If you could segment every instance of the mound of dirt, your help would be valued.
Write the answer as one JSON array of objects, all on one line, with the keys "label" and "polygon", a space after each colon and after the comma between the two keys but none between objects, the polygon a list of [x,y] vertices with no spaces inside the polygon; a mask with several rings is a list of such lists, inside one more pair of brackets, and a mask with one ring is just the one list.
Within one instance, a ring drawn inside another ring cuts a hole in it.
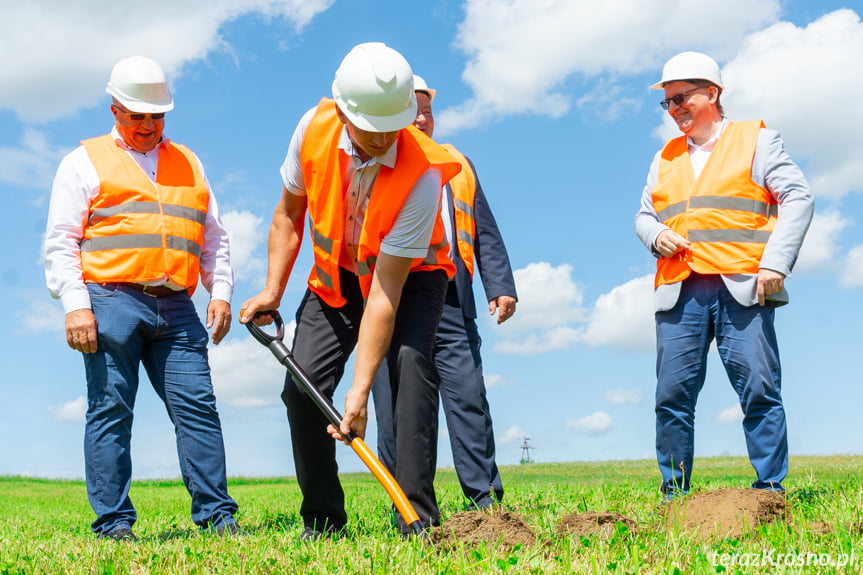
[{"label": "mound of dirt", "polygon": [[785,516],[785,501],[782,495],[764,490],[750,489],[721,489],[712,491],[691,494],[686,497],[676,500],[663,508],[663,521],[666,528],[692,532],[697,539],[704,541],[714,537],[725,538],[740,538],[752,532],[758,525],[770,523]]},{"label": "mound of dirt", "polygon": [[456,546],[461,543],[471,547],[486,545],[508,553],[517,545],[532,546],[535,542],[535,534],[522,518],[510,512],[498,508],[491,513],[475,510],[456,514],[443,521],[440,526],[432,529],[429,535],[429,540],[434,544],[447,548]]},{"label": "mound of dirt", "polygon": [[619,513],[601,512],[588,512],[586,513],[574,513],[565,517],[558,522],[556,532],[561,535],[574,534],[581,536],[597,535],[602,539],[606,539],[612,536],[618,522],[623,522],[632,534],[638,530],[636,521]]}]

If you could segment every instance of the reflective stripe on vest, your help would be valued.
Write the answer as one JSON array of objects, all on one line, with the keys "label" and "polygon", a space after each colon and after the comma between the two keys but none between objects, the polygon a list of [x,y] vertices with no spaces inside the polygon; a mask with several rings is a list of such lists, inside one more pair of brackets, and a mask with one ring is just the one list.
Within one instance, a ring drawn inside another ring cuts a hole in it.
[{"label": "reflective stripe on vest", "polygon": [[[315,262],[309,277],[309,287],[331,307],[342,307],[345,302],[340,290],[339,258],[343,248],[345,215],[344,196],[347,183],[343,181],[344,169],[348,158],[338,146],[344,124],[338,119],[334,100],[323,98],[306,129],[301,147],[300,158],[306,189],[306,194]],[[381,242],[392,227],[407,197],[417,180],[431,167],[441,172],[444,184],[460,169],[460,165],[443,149],[414,128],[409,127],[400,131],[397,142],[397,162],[395,168],[381,167],[366,209],[357,250],[360,285],[364,298],[368,297],[375,265]],[[411,271],[442,269],[452,278],[456,268],[446,255],[447,247],[442,222],[438,212],[428,256],[413,260]]]},{"label": "reflective stripe on vest", "polygon": [[[163,248],[163,236],[159,234],[125,234],[114,236],[98,237],[82,240],[80,247],[81,252],[92,252],[105,250],[151,248]],[[164,237],[164,242],[167,249],[187,252],[197,258],[201,256],[201,245],[185,238],[169,235]]]},{"label": "reflective stripe on vest", "polygon": [[[160,213],[160,204],[156,202],[135,201],[111,207],[98,209],[92,211],[88,220],[88,225],[93,225],[103,220],[120,214],[143,213],[157,214]],[[172,205],[162,205],[161,212],[167,215],[188,219],[198,223],[204,226],[206,219],[206,212],[201,211],[194,208]]]},{"label": "reflective stripe on vest", "polygon": [[444,148],[452,154],[462,164],[462,170],[449,182],[453,193],[453,203],[455,224],[456,228],[455,233],[458,252],[472,278],[474,271],[474,246],[476,230],[476,224],[474,216],[474,206],[476,191],[476,178],[473,168],[467,159],[450,144],[443,144]]},{"label": "reflective stripe on vest", "polygon": [[99,177],[100,191],[92,202],[81,245],[81,259],[84,280],[92,282],[152,282],[166,277],[193,292],[197,284],[209,198],[209,191],[194,155],[185,147],[173,143],[161,144],[156,181],[152,182],[130,156],[118,146],[110,134],[81,142]]},{"label": "reflective stripe on vest", "polygon": [[757,273],[760,260],[778,216],[778,204],[771,193],[751,180],[752,163],[760,129],[764,127],[763,121],[730,123],[719,139],[698,179],[694,177],[685,136],[673,139],[667,143],[661,155],[658,180],[652,191],[653,204],[661,221],[691,242],[691,250],[679,252],[670,258],[658,258],[655,286],[682,281],[692,270],[706,274]]}]

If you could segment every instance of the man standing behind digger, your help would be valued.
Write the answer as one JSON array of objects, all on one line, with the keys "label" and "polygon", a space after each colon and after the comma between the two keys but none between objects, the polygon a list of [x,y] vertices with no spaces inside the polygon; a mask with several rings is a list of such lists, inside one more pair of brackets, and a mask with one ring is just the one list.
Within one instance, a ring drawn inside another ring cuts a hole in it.
[{"label": "man standing behind digger", "polygon": [[705,380],[707,354],[713,338],[744,413],[743,426],[750,459],[757,476],[751,487],[780,491],[788,470],[786,419],[781,394],[780,362],[774,324],[775,308],[789,302],[783,282],[791,271],[813,215],[813,199],[804,175],[787,154],[780,136],[760,121],[732,122],[725,117],[719,99],[724,88],[717,63],[707,55],[685,51],[666,62],[661,79],[653,88],[664,90],[665,98],[661,103],[684,135],[669,141],[653,160],[635,220],[636,234],[657,259],[654,299],[657,341],[656,450],[662,478],[661,490],[670,499],[689,492],[693,464],[695,403]]},{"label": "man standing behind digger", "polygon": [[[490,315],[498,314],[497,323],[503,323],[514,314],[517,302],[514,278],[502,237],[472,163],[451,145],[444,145],[462,165],[462,171],[445,185],[442,194],[442,216],[450,248],[449,256],[456,265],[456,275],[448,285],[444,309],[435,342],[434,361],[441,378],[440,392],[448,429],[454,464],[463,492],[471,507],[486,508],[502,501],[504,490],[495,459],[494,430],[484,382],[480,350],[481,340],[476,323],[477,312],[473,289],[474,261],[481,276]],[[390,469],[394,468],[396,457],[391,405],[392,401],[386,370],[382,368],[373,388],[378,434],[378,451],[381,461]],[[414,126],[431,138],[434,131],[433,101],[436,93],[419,75],[413,75],[418,108]]]},{"label": "man standing behind digger", "polygon": [[212,341],[217,345],[230,330],[233,277],[229,259],[228,239],[200,162],[190,150],[163,137],[164,116],[174,105],[163,71],[155,61],[137,56],[120,60],[113,69],[107,91],[113,98],[111,109],[116,124],[110,134],[87,140],[60,162],[52,190],[45,245],[46,280],[51,294],[63,300],[67,344],[84,355],[88,392],[85,437],[86,482],[89,500],[97,517],[91,528],[102,538],[136,540],[132,527],[138,516],[128,495],[132,470],[130,443],[139,368],[142,361],[151,383],[164,403],[175,429],[182,478],[192,498],[192,519],[198,526],[225,536],[241,533],[233,517],[238,505],[228,496],[223,438],[208,366],[207,333],[190,298],[200,277],[211,298],[207,310],[207,328],[212,328]]},{"label": "man standing behind digger", "polygon": [[[246,324],[259,312],[278,308],[301,243],[307,211],[315,262],[310,274],[307,290],[297,312],[293,354],[298,364],[325,395],[331,399],[352,350],[357,347],[353,382],[345,401],[345,413],[339,430],[329,426],[332,437],[343,440],[350,432],[364,438],[367,421],[367,401],[376,372],[386,356],[397,398],[395,409],[399,461],[394,474],[425,528],[440,521],[433,485],[435,475],[439,379],[432,363],[434,337],[442,311],[449,276],[454,274],[439,213],[441,188],[461,167],[448,152],[410,126],[417,114],[411,67],[399,53],[381,43],[364,43],[353,48],[338,67],[332,87],[333,100],[325,98],[302,117],[294,133],[281,172],[284,186],[269,232],[267,281],[263,291],[243,304],[240,321]],[[298,482],[304,497],[300,511],[305,526],[300,540],[315,540],[341,531],[347,523],[343,491],[338,478],[334,446],[326,419],[288,374],[282,395],[289,421]],[[408,535],[408,527],[399,515],[400,530]]]}]

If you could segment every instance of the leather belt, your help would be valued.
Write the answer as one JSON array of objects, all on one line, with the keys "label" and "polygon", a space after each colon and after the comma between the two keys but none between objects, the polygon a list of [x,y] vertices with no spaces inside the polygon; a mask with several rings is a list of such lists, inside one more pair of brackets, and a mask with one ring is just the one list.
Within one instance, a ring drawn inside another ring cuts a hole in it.
[{"label": "leather belt", "polygon": [[174,290],[166,286],[162,285],[157,286],[134,283],[126,283],[127,286],[136,290],[140,291],[146,295],[157,298],[177,294],[187,290]]}]

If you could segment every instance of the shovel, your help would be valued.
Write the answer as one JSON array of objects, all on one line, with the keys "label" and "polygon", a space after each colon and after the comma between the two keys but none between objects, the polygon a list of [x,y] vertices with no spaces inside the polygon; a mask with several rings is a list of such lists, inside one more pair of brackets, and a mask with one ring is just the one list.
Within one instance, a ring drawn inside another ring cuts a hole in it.
[{"label": "shovel", "polygon": [[[246,326],[254,338],[269,349],[281,363],[285,365],[301,388],[336,428],[340,426],[343,417],[335,408],[332,403],[314,384],[295,361],[291,352],[283,343],[284,333],[284,323],[277,310],[256,313],[256,315],[268,315],[273,318],[278,332],[272,336],[251,321]],[[389,472],[372,452],[361,438],[357,437],[353,431],[347,437],[350,446],[382,485],[407,524],[415,534],[422,535],[423,529],[418,516],[401,488]]]}]

